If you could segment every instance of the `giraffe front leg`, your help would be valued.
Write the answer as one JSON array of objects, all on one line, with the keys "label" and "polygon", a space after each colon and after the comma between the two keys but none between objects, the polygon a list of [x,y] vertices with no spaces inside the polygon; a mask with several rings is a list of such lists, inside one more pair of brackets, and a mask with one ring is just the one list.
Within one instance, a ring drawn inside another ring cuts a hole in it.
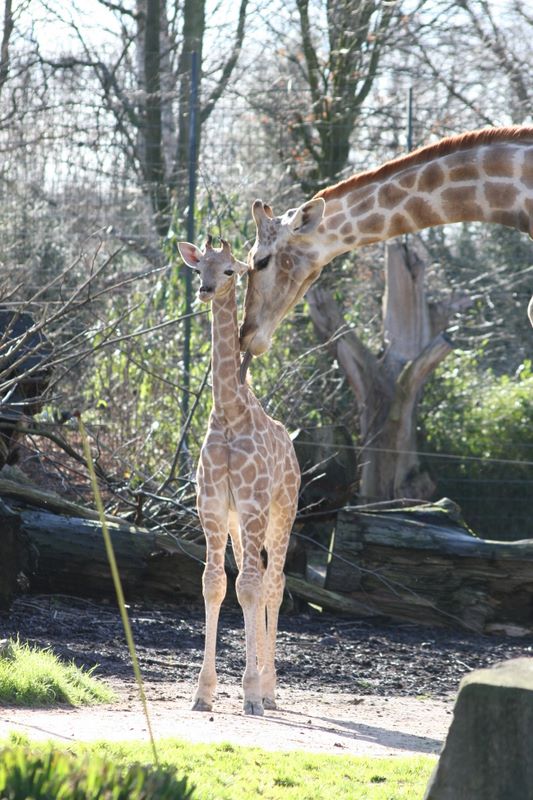
[{"label": "giraffe front leg", "polygon": [[199,711],[211,711],[217,684],[217,677],[215,663],[217,631],[220,608],[226,592],[227,579],[224,567],[224,556],[227,537],[227,533],[214,532],[204,525],[207,545],[206,564],[203,575],[203,592],[205,608],[205,642],[203,662],[192,704],[192,709]]},{"label": "giraffe front leg", "polygon": [[238,599],[243,611],[245,629],[246,651],[246,663],[242,681],[243,693],[243,713],[253,715],[263,715],[264,711],[262,699],[260,676],[258,667],[257,640],[258,598],[261,588],[260,583],[257,576],[243,572],[238,576],[236,585]]},{"label": "giraffe front leg", "polygon": [[246,664],[242,682],[243,690],[243,713],[253,715],[260,715],[264,713],[258,664],[257,631],[260,608],[263,608],[262,599],[262,572],[260,556],[261,528],[255,519],[245,530],[242,536],[243,550],[242,566],[236,581],[236,589],[238,600],[243,611],[245,631],[246,651]]}]

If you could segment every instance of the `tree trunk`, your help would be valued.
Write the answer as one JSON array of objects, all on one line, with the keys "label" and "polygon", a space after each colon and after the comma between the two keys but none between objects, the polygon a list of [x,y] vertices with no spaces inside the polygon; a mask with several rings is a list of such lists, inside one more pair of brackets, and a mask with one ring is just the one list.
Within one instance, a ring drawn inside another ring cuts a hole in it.
[{"label": "tree trunk", "polygon": [[[185,0],[183,11],[183,44],[178,67],[179,97],[178,136],[172,179],[172,189],[176,197],[187,198],[188,167],[190,152],[190,122],[192,109],[191,102],[191,63],[192,53],[196,51],[199,74],[199,82],[198,91],[200,87],[203,43],[205,28],[205,0]],[[195,154],[196,160],[195,171],[198,163],[201,128],[200,123],[200,115],[196,117],[196,142]],[[182,202],[179,209],[180,213],[184,213],[186,204]]]},{"label": "tree trunk", "polygon": [[146,93],[144,130],[144,167],[146,184],[150,195],[155,227],[159,236],[166,236],[170,223],[169,199],[165,179],[165,171],[162,129],[161,59],[160,39],[161,35],[161,0],[146,0],[146,14],[144,22],[144,85]]},{"label": "tree trunk", "polygon": [[[418,401],[425,381],[451,350],[451,344],[441,330],[447,323],[449,315],[441,314],[441,329],[436,332],[432,323],[432,310],[427,301],[424,283],[425,263],[414,252],[395,242],[387,246],[383,325],[383,356],[376,358],[351,329],[330,345],[356,397],[362,450],[359,495],[365,501],[387,500],[405,497],[428,499],[435,488],[428,475],[421,468],[419,460],[416,427]],[[313,321],[323,340],[332,337],[343,325],[342,317],[332,296],[320,287],[312,287],[307,296]]]}]

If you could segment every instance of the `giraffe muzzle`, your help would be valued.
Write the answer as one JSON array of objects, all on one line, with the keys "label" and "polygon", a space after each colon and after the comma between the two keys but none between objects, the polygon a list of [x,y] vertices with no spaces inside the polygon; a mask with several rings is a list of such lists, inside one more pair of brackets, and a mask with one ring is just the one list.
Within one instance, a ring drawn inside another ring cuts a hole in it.
[{"label": "giraffe muzzle", "polygon": [[206,303],[211,301],[214,296],[214,291],[211,287],[201,286],[198,292],[198,299],[202,302]]}]

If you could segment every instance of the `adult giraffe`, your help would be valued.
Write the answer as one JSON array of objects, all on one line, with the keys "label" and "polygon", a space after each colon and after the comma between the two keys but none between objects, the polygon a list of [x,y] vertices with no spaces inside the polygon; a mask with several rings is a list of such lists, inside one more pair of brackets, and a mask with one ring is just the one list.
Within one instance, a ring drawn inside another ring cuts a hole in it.
[{"label": "adult giraffe", "polygon": [[[479,130],[447,138],[386,163],[379,168],[358,174],[321,191],[297,209],[290,209],[283,216],[274,217],[271,208],[260,200],[254,202],[252,212],[257,228],[256,240],[248,256],[249,268],[244,317],[240,332],[241,350],[246,352],[241,373],[242,378],[251,357],[265,352],[270,346],[273,333],[285,316],[319,277],[324,266],[335,257],[358,247],[420,230],[427,227],[462,221],[483,221],[503,224],[533,235],[533,127],[509,127]],[[533,324],[533,307],[529,313]]]}]

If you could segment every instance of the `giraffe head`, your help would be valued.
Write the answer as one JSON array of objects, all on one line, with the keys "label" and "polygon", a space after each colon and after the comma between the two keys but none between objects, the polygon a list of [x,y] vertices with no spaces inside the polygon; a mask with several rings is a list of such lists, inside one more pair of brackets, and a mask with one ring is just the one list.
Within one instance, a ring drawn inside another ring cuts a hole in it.
[{"label": "giraffe head", "polygon": [[246,264],[237,260],[233,255],[229,243],[221,238],[222,247],[218,250],[212,247],[212,237],[208,236],[203,250],[188,242],[178,242],[178,249],[185,263],[201,276],[201,284],[198,291],[198,297],[201,302],[208,303],[212,301],[214,297],[223,295],[233,285],[236,275],[243,275],[248,269]]},{"label": "giraffe head", "polygon": [[241,349],[251,355],[259,355],[269,349],[273,333],[281,321],[295,304],[300,300],[310,286],[319,276],[323,265],[320,250],[313,236],[322,220],[325,204],[323,198],[314,198],[295,209],[290,209],[282,217],[274,217],[272,209],[260,200],[253,202],[252,211],[257,230],[256,238],[248,257],[248,283],[245,300],[245,313],[240,332]]}]

